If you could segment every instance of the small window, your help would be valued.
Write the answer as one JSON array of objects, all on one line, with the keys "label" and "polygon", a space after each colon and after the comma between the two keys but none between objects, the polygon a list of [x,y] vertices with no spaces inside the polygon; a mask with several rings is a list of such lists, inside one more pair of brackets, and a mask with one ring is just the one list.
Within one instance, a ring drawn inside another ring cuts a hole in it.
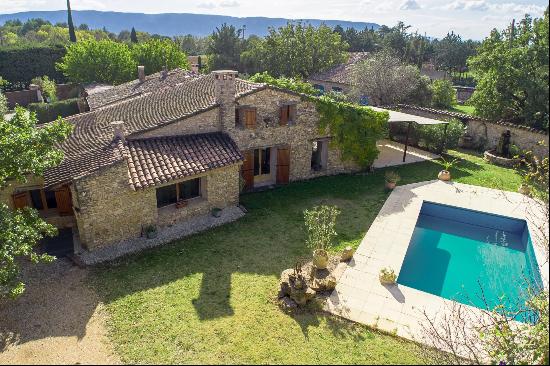
[{"label": "small window", "polygon": [[42,196],[40,188],[35,190],[31,190],[29,191],[31,200],[32,207],[36,209],[37,210],[43,210],[45,207],[42,200]]},{"label": "small window", "polygon": [[180,183],[179,184],[179,199],[181,200],[185,200],[198,197],[200,196],[200,179],[198,178],[194,179]]},{"label": "small window", "polygon": [[47,207],[50,209],[57,208],[57,202],[56,198],[55,193],[54,191],[44,190]]},{"label": "small window", "polygon": [[291,125],[296,123],[296,104],[285,104],[280,107],[280,116],[279,125],[284,126]]},{"label": "small window", "polygon": [[342,93],[343,91],[343,89],[339,87],[332,87],[332,91]]},{"label": "small window", "polygon": [[323,85],[319,84],[314,84],[313,87],[318,90],[319,90],[321,94],[323,94],[325,90],[325,87]]},{"label": "small window", "polygon": [[320,171],[326,168],[326,162],[328,157],[327,150],[327,141],[316,140],[312,142],[311,165],[311,169],[314,171]]},{"label": "small window", "polygon": [[248,107],[241,107],[236,109],[236,113],[235,118],[236,122],[236,126],[249,129],[256,129],[256,122],[257,118],[256,113],[256,109]]},{"label": "small window", "polygon": [[161,187],[156,189],[157,208],[159,208],[171,205],[183,200],[187,200],[201,196],[201,178],[196,178],[176,184],[168,185],[170,186]]},{"label": "small window", "polygon": [[170,186],[161,187],[156,189],[157,206],[158,208],[174,204],[177,202],[177,194],[176,185],[168,185]]}]

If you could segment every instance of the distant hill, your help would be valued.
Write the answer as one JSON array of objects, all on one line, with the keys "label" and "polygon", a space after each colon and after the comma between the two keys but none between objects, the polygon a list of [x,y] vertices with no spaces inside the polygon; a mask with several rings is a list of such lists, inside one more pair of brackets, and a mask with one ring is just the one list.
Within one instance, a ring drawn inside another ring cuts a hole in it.
[{"label": "distant hill", "polygon": [[[74,25],[85,23],[94,29],[100,29],[104,27],[111,32],[117,33],[123,30],[129,30],[134,26],[136,30],[168,36],[188,34],[203,36],[211,34],[214,29],[224,23],[230,24],[240,28],[246,24],[246,36],[253,34],[261,36],[267,35],[268,27],[277,27],[285,25],[289,19],[260,17],[234,17],[228,16],[182,13],[149,14],[139,13],[106,12],[86,10],[82,11],[72,11]],[[32,18],[42,18],[54,23],[67,21],[66,11],[32,11],[9,14],[0,14],[0,24],[4,24],[8,20],[19,19],[23,21]],[[378,30],[379,25],[374,23],[343,21],[335,20],[303,19],[315,26],[324,23],[332,28],[338,24],[345,28],[352,27],[360,30],[367,26]]]}]

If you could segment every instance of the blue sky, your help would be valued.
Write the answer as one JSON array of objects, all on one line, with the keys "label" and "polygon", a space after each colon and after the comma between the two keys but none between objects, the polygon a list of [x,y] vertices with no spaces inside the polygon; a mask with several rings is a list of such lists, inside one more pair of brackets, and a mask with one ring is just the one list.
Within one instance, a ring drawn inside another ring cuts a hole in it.
[{"label": "blue sky", "polygon": [[[436,37],[442,37],[449,31],[453,30],[466,38],[483,39],[492,28],[504,28],[513,18],[520,19],[526,12],[536,17],[541,16],[549,2],[538,0],[457,0],[448,1],[434,0],[276,0],[153,0],[71,0],[73,9],[84,9],[150,13],[181,12],[227,15],[236,16],[263,16],[272,17],[336,19],[373,22],[381,24],[394,25],[399,19],[412,26],[412,29]],[[32,10],[57,10],[66,8],[66,0],[0,0],[0,13],[9,13]]]}]

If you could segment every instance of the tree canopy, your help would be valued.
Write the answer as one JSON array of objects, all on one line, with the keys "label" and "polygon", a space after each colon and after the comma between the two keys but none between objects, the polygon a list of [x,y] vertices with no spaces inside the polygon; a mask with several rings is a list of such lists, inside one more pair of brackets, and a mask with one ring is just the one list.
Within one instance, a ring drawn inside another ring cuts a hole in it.
[{"label": "tree canopy", "polygon": [[[12,119],[7,120],[0,114],[0,173],[0,190],[4,189],[10,181],[26,181],[28,175],[41,176],[45,169],[59,164],[63,156],[61,152],[54,146],[66,138],[73,127],[59,118],[56,122],[38,128],[35,115],[18,106]],[[6,205],[0,202],[0,297],[16,297],[24,291],[24,285],[19,279],[19,258],[26,258],[33,262],[53,260],[49,255],[40,255],[34,252],[34,248],[41,238],[55,234],[56,229],[39,217],[36,210],[28,208],[12,210]]]},{"label": "tree canopy", "polygon": [[469,60],[469,65],[477,81],[477,88],[470,101],[480,116],[492,119],[504,119],[517,123],[548,130],[549,112],[549,22],[547,9],[543,18],[534,20],[528,16],[521,20],[517,26],[513,23],[509,28],[503,31],[493,30],[489,37],[485,39],[479,49],[478,54]]},{"label": "tree canopy", "polygon": [[186,54],[181,50],[177,44],[170,40],[166,39],[162,40],[158,39],[152,39],[146,42],[134,45],[131,49],[133,57],[137,64],[145,66],[145,71],[147,75],[161,71],[165,67],[169,70],[176,68],[189,69],[189,62]]}]

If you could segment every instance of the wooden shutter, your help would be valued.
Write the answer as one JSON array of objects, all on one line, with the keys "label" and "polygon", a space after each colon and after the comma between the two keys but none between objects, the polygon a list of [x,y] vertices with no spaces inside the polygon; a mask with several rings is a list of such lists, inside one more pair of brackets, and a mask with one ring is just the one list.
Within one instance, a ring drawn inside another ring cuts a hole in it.
[{"label": "wooden shutter", "polygon": [[284,126],[288,125],[289,114],[288,105],[284,105],[280,107],[280,116],[279,125]]},{"label": "wooden shutter", "polygon": [[241,124],[242,118],[241,114],[241,110],[240,108],[236,108],[235,111],[235,126],[240,126]]},{"label": "wooden shutter", "polygon": [[244,189],[249,190],[253,188],[254,184],[254,154],[252,150],[247,151],[243,152],[244,160],[243,164],[241,168],[241,173],[245,183]]},{"label": "wooden shutter", "polygon": [[59,189],[55,191],[55,198],[56,198],[58,214],[61,216],[68,216],[73,215],[72,202],[70,190],[68,186],[64,186]]},{"label": "wooden shutter", "polygon": [[253,129],[256,128],[256,110],[254,109],[246,109],[245,112],[245,127],[249,129]]},{"label": "wooden shutter", "polygon": [[289,183],[289,175],[290,155],[290,151],[289,147],[277,147],[277,165],[276,184],[285,184]]},{"label": "wooden shutter", "polygon": [[297,121],[296,120],[297,114],[296,112],[297,108],[296,104],[291,104],[293,105],[289,105],[289,119],[294,125]]},{"label": "wooden shutter", "polygon": [[30,206],[29,201],[29,193],[27,192],[23,192],[21,193],[17,193],[12,196],[15,209],[19,209]]}]

